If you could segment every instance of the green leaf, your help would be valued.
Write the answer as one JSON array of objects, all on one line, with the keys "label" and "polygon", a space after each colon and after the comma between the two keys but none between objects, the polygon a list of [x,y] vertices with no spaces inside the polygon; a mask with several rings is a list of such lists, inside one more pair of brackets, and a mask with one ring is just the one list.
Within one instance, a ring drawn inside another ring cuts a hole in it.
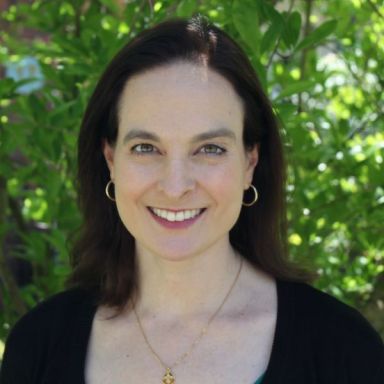
[{"label": "green leaf", "polygon": [[21,82],[17,82],[10,78],[3,78],[1,79],[0,80],[0,98],[10,98],[14,96],[17,88]]},{"label": "green leaf", "polygon": [[256,72],[257,75],[261,83],[263,89],[267,89],[267,74],[266,67],[260,62],[259,57],[260,56],[253,55],[251,58],[251,63]]},{"label": "green leaf", "polygon": [[295,51],[301,50],[317,44],[323,40],[332,33],[333,33],[337,26],[337,21],[335,20],[329,20],[324,23],[320,26],[314,30],[307,36],[302,40],[296,48]]},{"label": "green leaf", "polygon": [[269,50],[275,45],[279,38],[281,34],[283,26],[283,24],[274,22],[270,26],[264,35],[261,42],[260,48],[260,52],[263,53]]},{"label": "green leaf", "polygon": [[100,0],[100,2],[110,9],[115,15],[119,15],[121,11],[119,6],[118,5],[116,1],[110,0]]},{"label": "green leaf", "polygon": [[282,102],[274,104],[274,106],[277,111],[277,113],[280,118],[283,122],[284,123],[293,117],[294,117],[297,110],[297,106],[289,102]]},{"label": "green leaf", "polygon": [[261,6],[263,12],[272,23],[280,23],[282,26],[284,23],[284,19],[282,15],[271,5],[269,3],[263,2],[262,1]]},{"label": "green leaf", "polygon": [[271,49],[276,43],[280,37],[282,31],[285,23],[283,16],[271,5],[265,2],[261,2],[263,12],[267,17],[270,21],[270,25],[266,32],[263,36],[261,42],[260,49],[260,53],[263,53]]},{"label": "green leaf", "polygon": [[26,99],[27,100],[30,116],[32,116],[35,122],[40,122],[45,120],[47,116],[47,113],[46,108],[42,100],[34,94],[30,94]]},{"label": "green leaf", "polygon": [[239,2],[235,1],[233,4],[233,21],[235,26],[241,37],[247,45],[251,46],[250,47],[256,55],[259,55],[261,38],[261,34],[259,22],[258,6],[254,1],[248,0],[243,1],[245,2]]},{"label": "green leaf", "polygon": [[295,46],[298,40],[300,34],[301,26],[301,16],[299,12],[296,11],[291,13],[285,23],[283,32],[282,37],[287,47],[290,47]]},{"label": "green leaf", "polygon": [[177,7],[176,13],[178,17],[190,17],[195,11],[197,7],[197,5],[196,0],[181,0]]},{"label": "green leaf", "polygon": [[299,93],[306,91],[310,92],[317,82],[313,81],[299,81],[285,87],[279,95],[277,96],[275,100],[279,100],[286,97]]}]

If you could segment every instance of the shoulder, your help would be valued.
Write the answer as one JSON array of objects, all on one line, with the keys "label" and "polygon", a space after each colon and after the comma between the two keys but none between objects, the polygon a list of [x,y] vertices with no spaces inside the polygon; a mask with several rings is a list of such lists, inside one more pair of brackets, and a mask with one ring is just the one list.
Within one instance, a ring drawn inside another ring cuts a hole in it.
[{"label": "shoulder", "polygon": [[[7,339],[5,349],[0,377],[0,382],[7,382],[24,383],[35,382],[31,379],[38,376],[38,371],[44,364],[48,356],[56,353],[69,337],[79,322],[80,317],[84,311],[90,311],[94,303],[94,296],[78,288],[74,288],[56,294],[41,302],[19,319],[13,327]],[[23,366],[23,370],[19,369]]]},{"label": "shoulder", "polygon": [[310,321],[316,326],[337,328],[340,333],[344,332],[349,333],[359,331],[358,334],[367,337],[378,338],[378,334],[358,310],[344,303],[327,293],[313,287],[307,284],[297,283],[286,283],[289,287],[296,315]]},{"label": "shoulder", "polygon": [[278,283],[279,295],[289,310],[293,325],[294,339],[304,345],[308,354],[315,356],[317,360],[324,359],[324,364],[329,365],[331,361],[338,361],[342,364],[350,367],[349,371],[354,373],[357,378],[362,372],[379,375],[384,377],[384,345],[380,336],[359,311],[328,294],[306,284],[281,282]]},{"label": "shoulder", "polygon": [[23,333],[34,332],[39,328],[44,328],[44,330],[67,323],[72,317],[76,316],[78,310],[86,303],[92,304],[92,295],[81,289],[77,288],[73,288],[68,290],[60,292],[46,299],[39,303],[32,309],[20,318],[16,323],[11,332],[9,337],[11,337],[18,333]]}]

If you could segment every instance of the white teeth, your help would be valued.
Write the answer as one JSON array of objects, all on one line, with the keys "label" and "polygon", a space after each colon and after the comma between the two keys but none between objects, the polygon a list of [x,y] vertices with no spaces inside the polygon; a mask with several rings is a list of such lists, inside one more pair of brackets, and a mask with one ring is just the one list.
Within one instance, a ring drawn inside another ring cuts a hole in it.
[{"label": "white teeth", "polygon": [[158,216],[171,222],[178,221],[178,222],[193,218],[200,214],[202,211],[202,209],[197,209],[181,211],[175,213],[175,212],[165,210],[156,208],[150,208],[153,213]]}]

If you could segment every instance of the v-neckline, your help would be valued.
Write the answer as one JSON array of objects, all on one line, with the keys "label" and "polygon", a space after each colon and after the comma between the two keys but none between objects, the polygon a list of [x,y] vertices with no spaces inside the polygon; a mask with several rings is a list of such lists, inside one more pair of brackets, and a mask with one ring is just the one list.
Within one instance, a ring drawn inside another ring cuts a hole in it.
[{"label": "v-neckline", "polygon": [[[267,368],[263,375],[262,384],[272,384],[283,382],[284,372],[284,367],[283,363],[290,350],[292,334],[291,329],[293,322],[294,311],[293,310],[293,304],[294,296],[289,283],[280,280],[276,280],[277,298],[277,316],[272,348]],[[69,367],[75,367],[67,372],[69,381],[73,383],[86,384],[85,377],[85,366],[89,342],[93,321],[97,308],[95,302],[91,300],[88,304],[83,306],[80,311],[78,316],[78,326],[73,337],[72,346],[71,350],[74,351],[69,358]],[[78,372],[82,372],[80,380],[78,376],[74,377]]]}]

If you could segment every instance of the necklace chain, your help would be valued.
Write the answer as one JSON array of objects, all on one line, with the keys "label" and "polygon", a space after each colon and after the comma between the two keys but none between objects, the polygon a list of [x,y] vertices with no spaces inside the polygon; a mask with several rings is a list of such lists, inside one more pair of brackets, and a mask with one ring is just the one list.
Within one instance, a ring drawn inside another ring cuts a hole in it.
[{"label": "necklace chain", "polygon": [[211,323],[215,318],[220,311],[230,295],[240,275],[243,263],[243,260],[241,259],[239,268],[235,278],[230,287],[228,291],[217,310],[212,314],[207,323],[201,330],[197,337],[196,337],[187,351],[180,355],[172,365],[165,364],[158,354],[154,349],[150,343],[147,337],[139,317],[136,310],[135,305],[133,305],[133,309],[136,319],[145,342],[152,353],[166,371],[163,377],[163,384],[172,384],[176,382],[173,375],[172,370],[187,358],[196,346],[207,332],[208,328]]}]

